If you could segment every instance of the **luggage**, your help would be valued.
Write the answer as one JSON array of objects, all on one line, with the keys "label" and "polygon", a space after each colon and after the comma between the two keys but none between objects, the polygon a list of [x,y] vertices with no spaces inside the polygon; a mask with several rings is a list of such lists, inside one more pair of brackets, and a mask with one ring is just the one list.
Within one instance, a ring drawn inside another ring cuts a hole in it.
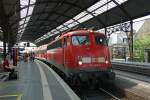
[{"label": "luggage", "polygon": [[18,79],[18,72],[17,71],[13,71],[15,72],[11,72],[9,75],[9,79],[8,77],[9,80],[14,80]]}]

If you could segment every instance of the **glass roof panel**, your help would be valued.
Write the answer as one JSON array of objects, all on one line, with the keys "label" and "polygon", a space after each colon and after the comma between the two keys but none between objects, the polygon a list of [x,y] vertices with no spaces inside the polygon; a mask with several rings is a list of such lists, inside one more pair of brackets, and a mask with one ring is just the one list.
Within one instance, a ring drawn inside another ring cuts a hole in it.
[{"label": "glass roof panel", "polygon": [[30,0],[30,4],[35,4],[36,0]]},{"label": "glass roof panel", "polygon": [[22,31],[23,30],[19,30],[18,33],[21,33]]},{"label": "glass roof panel", "polygon": [[79,19],[78,21],[81,23],[92,18],[93,16],[89,14]]},{"label": "glass roof panel", "polygon": [[75,22],[70,24],[69,23],[68,27],[71,28],[77,25],[79,23]]},{"label": "glass roof panel", "polygon": [[28,25],[26,24],[28,23],[24,24],[24,28]]},{"label": "glass roof panel", "polygon": [[65,26],[61,25],[59,26],[55,29],[59,29]]},{"label": "glass roof panel", "polygon": [[55,34],[59,33],[59,31],[57,31],[53,34]]},{"label": "glass roof panel", "polygon": [[22,31],[23,33],[25,29],[22,29]]},{"label": "glass roof panel", "polygon": [[47,38],[50,37],[50,34],[47,34]]},{"label": "glass roof panel", "polygon": [[49,35],[51,35],[51,32],[46,33]]},{"label": "glass roof panel", "polygon": [[45,37],[41,37],[43,38],[41,40],[47,39]]},{"label": "glass roof panel", "polygon": [[128,1],[126,0],[116,0],[115,1],[119,3],[117,4],[123,4],[121,3]]},{"label": "glass roof panel", "polygon": [[49,35],[46,34],[42,37],[47,37]]},{"label": "glass roof panel", "polygon": [[66,27],[64,27],[59,30],[61,31],[63,31],[69,28]]},{"label": "glass roof panel", "polygon": [[64,25],[67,25],[74,22],[74,19],[73,21],[72,19],[64,23]]},{"label": "glass roof panel", "polygon": [[25,26],[22,25],[18,28],[21,29]]},{"label": "glass roof panel", "polygon": [[24,24],[24,20],[21,20],[19,23],[20,25]]},{"label": "glass roof panel", "polygon": [[86,15],[87,13],[88,12],[84,11],[82,12],[73,18],[73,19],[77,20],[82,17]]},{"label": "glass roof panel", "polygon": [[51,31],[52,33],[57,31],[58,30],[54,29]]},{"label": "glass roof panel", "polygon": [[22,9],[21,12],[21,18],[24,18],[26,16],[27,10],[29,8],[24,8],[26,9]]},{"label": "glass roof panel", "polygon": [[92,12],[95,16],[96,16],[102,13],[107,11],[108,10],[109,10],[117,5],[113,2],[109,2],[109,3],[103,6]]},{"label": "glass roof panel", "polygon": [[29,21],[30,17],[27,17],[25,23],[27,23]]},{"label": "glass roof panel", "polygon": [[35,6],[30,6],[29,8],[28,15],[31,15],[33,11],[34,7]]},{"label": "glass roof panel", "polygon": [[112,7],[113,8],[117,6],[114,2],[110,2],[108,5],[108,9],[109,11]]},{"label": "glass roof panel", "polygon": [[107,3],[107,1],[109,2],[111,0],[100,0],[100,1],[95,4],[87,9],[88,11],[92,12],[94,10]]},{"label": "glass roof panel", "polygon": [[[33,11],[34,8],[34,5],[31,6],[27,6],[31,4],[35,4],[36,0],[20,0],[20,6],[22,9],[23,7],[27,7],[21,10],[20,13],[21,15],[20,16],[21,18],[25,18],[19,21],[19,25],[22,25],[22,28],[25,28],[27,26],[27,24],[30,19],[30,16],[29,17],[26,16],[31,15]],[[22,30],[22,33],[24,32],[24,29]],[[22,36],[21,34],[20,36]],[[19,31],[18,31],[19,34]],[[26,18],[25,17],[26,17]],[[24,24],[24,25],[23,25]]]},{"label": "glass roof panel", "polygon": [[[86,10],[82,12],[77,15],[72,19],[71,19],[64,23],[64,25],[65,25],[70,28],[71,28],[79,24],[80,23],[82,23],[94,17],[94,16],[98,16],[98,15],[103,13],[106,12],[106,11],[111,9],[117,6],[113,1],[109,0],[100,0],[100,1],[96,3],[90,7]],[[68,29],[69,28],[64,28],[63,25],[61,25],[56,28],[61,30],[60,31],[63,31]],[[121,4],[127,1],[128,0],[117,0],[115,1],[119,4]],[[53,34],[57,34],[57,32],[59,33],[58,31],[56,32],[54,31],[54,28],[51,32],[53,33],[53,31],[56,33]],[[89,14],[92,13],[94,15]],[[73,21],[76,20],[78,21]],[[90,13],[88,13],[89,11]]]},{"label": "glass roof panel", "polygon": [[28,5],[29,0],[20,0],[21,8]]}]

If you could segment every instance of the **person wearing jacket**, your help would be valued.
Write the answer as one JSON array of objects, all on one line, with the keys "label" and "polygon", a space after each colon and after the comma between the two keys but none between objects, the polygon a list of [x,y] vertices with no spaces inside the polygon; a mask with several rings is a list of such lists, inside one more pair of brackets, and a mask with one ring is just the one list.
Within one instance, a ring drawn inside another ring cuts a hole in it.
[{"label": "person wearing jacket", "polygon": [[2,65],[5,72],[14,72],[14,68],[11,67],[7,58],[5,57],[4,57]]}]

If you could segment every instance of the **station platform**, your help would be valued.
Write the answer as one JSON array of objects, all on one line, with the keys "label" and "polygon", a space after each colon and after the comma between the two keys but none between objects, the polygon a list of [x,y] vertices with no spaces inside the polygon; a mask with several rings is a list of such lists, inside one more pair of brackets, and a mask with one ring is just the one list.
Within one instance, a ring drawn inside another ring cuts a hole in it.
[{"label": "station platform", "polygon": [[54,71],[45,64],[37,60],[33,61],[35,62],[27,61],[29,62],[22,62],[24,61],[19,62],[19,63],[16,69],[18,70],[19,74],[19,78],[18,80],[10,81],[0,82],[0,100],[80,100],[80,99],[70,88]]}]

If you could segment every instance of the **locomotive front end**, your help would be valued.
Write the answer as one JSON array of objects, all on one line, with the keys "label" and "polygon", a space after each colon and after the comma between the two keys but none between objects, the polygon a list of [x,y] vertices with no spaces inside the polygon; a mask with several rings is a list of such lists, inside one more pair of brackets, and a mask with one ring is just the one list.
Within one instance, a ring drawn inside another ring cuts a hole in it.
[{"label": "locomotive front end", "polygon": [[87,34],[83,34],[77,35],[72,36],[72,49],[73,57],[71,58],[74,58],[74,63],[71,65],[75,66],[74,69],[74,73],[77,73],[81,75],[83,79],[83,76],[89,76],[93,75],[97,77],[105,77],[105,76],[110,79],[114,79],[114,73],[112,72],[112,68],[110,59],[109,50],[107,44],[107,40],[105,36],[106,35],[95,33],[91,33]]}]

